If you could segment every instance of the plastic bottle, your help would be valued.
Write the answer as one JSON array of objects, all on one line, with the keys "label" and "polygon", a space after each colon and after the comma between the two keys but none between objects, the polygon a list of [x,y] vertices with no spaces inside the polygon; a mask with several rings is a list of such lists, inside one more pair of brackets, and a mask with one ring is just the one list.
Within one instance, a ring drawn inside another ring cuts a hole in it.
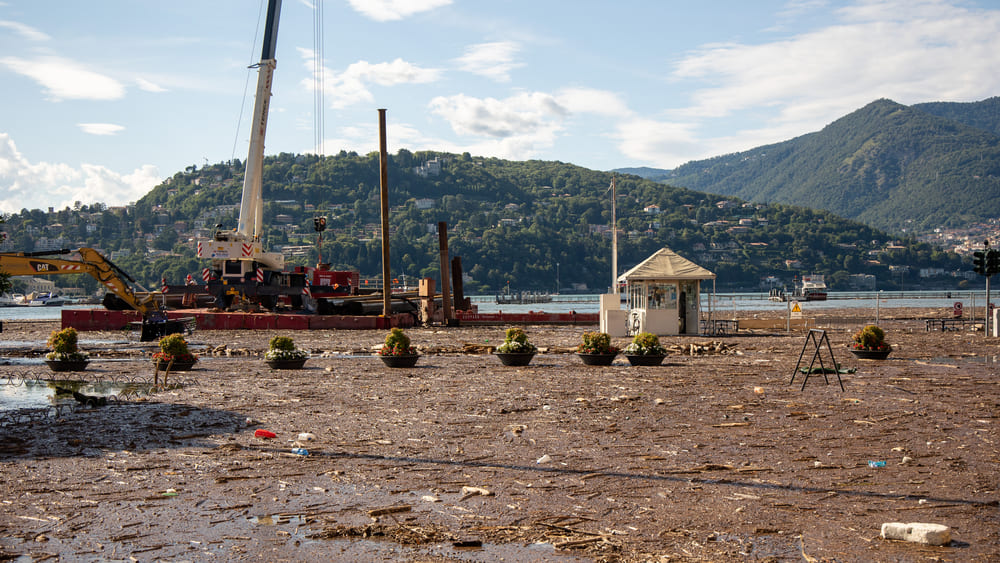
[{"label": "plastic bottle", "polygon": [[270,431],[262,429],[257,429],[254,434],[255,437],[262,438],[276,438],[276,434]]},{"label": "plastic bottle", "polygon": [[293,448],[290,452],[296,455],[307,456],[309,455],[309,451],[303,448]]},{"label": "plastic bottle", "polygon": [[877,461],[869,460],[868,463],[869,467],[874,468],[879,468],[887,466],[885,461]]}]

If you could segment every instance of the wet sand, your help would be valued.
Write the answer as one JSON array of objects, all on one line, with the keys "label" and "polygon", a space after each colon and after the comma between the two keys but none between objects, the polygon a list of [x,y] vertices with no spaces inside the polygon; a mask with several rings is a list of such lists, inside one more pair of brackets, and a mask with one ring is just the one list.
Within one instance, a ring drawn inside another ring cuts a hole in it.
[{"label": "wet sand", "polygon": [[[177,387],[97,408],[80,408],[56,417],[5,424],[0,430],[0,468],[4,477],[0,514],[0,556],[67,561],[144,560],[665,561],[827,560],[832,561],[987,561],[1000,559],[998,410],[1000,406],[996,360],[1000,341],[971,330],[926,332],[924,318],[947,316],[944,310],[882,309],[880,323],[895,351],[885,361],[857,360],[846,350],[851,333],[870,321],[847,309],[816,318],[845,374],[806,375],[794,372],[807,332],[761,331],[724,337],[663,337],[663,343],[680,351],[656,367],[631,367],[622,355],[610,367],[585,367],[572,351],[587,327],[526,326],[540,352],[526,368],[505,367],[487,351],[502,340],[504,327],[418,328],[406,331],[424,355],[414,369],[389,369],[370,354],[385,333],[362,331],[283,332],[312,354],[304,370],[272,371],[261,357],[273,332],[200,331],[188,337],[202,359],[191,372],[170,375]],[[151,381],[153,345],[102,332],[80,334],[93,362],[80,374],[91,380]],[[932,522],[952,527],[952,545],[936,547],[882,540],[878,532],[883,522]],[[4,348],[3,356],[38,356],[56,322],[5,322],[2,340],[27,344]],[[1,373],[15,379],[53,377],[44,365],[4,365]],[[255,438],[257,428],[275,432],[275,439]]]}]

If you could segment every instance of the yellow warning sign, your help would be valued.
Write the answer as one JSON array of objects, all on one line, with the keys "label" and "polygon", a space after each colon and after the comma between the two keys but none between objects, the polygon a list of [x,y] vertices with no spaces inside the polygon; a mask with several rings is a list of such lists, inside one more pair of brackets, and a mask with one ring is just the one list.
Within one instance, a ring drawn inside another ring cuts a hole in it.
[{"label": "yellow warning sign", "polygon": [[791,311],[794,313],[800,313],[802,312],[798,302],[794,302],[793,306]]}]

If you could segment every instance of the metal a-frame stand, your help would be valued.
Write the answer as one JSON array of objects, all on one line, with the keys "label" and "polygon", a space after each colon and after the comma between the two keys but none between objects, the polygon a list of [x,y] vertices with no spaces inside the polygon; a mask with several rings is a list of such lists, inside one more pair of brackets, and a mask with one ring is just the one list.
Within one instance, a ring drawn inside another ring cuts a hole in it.
[{"label": "metal a-frame stand", "polygon": [[825,343],[829,354],[833,372],[837,375],[838,382],[842,391],[845,391],[839,372],[839,368],[834,358],[832,347],[825,330],[814,329],[810,329],[795,367],[790,384],[794,383],[795,377],[799,372],[799,368],[802,363],[803,357],[810,342],[814,343],[814,351],[807,370],[805,372],[800,391],[804,389],[809,377],[812,373],[814,364],[818,359],[821,371],[827,384],[830,384],[827,375],[828,371],[824,364],[822,356],[822,351],[823,343]]}]

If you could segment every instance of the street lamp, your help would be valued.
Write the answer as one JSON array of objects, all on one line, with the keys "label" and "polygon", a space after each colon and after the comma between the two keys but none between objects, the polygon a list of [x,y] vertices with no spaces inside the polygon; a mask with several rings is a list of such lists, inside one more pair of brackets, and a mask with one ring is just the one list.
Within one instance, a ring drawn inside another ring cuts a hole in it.
[{"label": "street lamp", "polygon": [[558,261],[556,264],[557,268],[556,275],[556,289],[555,293],[558,294],[560,289],[560,282],[559,267],[560,265]]}]

